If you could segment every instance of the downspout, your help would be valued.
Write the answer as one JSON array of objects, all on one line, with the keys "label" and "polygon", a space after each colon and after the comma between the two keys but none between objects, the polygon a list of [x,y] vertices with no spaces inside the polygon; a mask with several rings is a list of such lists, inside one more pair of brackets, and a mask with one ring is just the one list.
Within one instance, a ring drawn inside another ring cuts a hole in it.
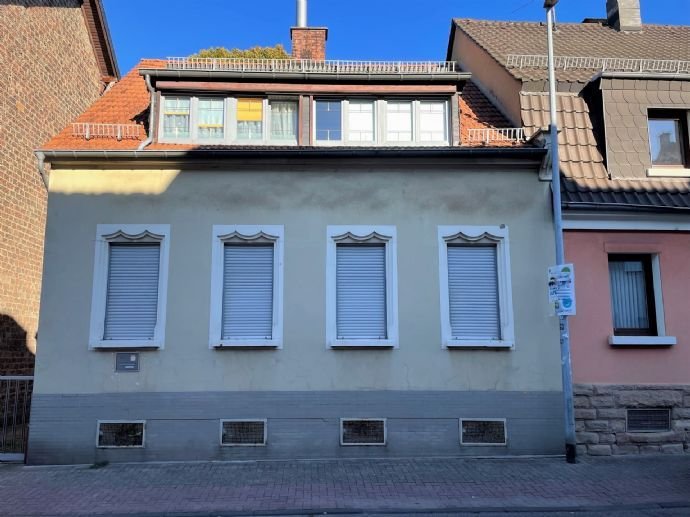
[{"label": "downspout", "polygon": [[151,98],[150,103],[149,126],[149,134],[147,138],[138,146],[137,150],[142,150],[146,147],[152,143],[153,139],[154,117],[155,109],[155,91],[151,83],[150,75],[145,75],[145,82]]},{"label": "downspout", "polygon": [[45,167],[45,153],[41,151],[35,151],[35,155],[37,159],[38,171],[40,175],[47,192],[49,190],[48,183],[48,179]]}]

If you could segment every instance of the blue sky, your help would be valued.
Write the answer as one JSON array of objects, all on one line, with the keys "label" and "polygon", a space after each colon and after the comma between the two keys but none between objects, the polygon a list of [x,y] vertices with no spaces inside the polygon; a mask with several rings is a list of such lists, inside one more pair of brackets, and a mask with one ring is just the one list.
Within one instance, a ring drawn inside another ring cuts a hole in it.
[{"label": "blue sky", "polygon": [[[281,43],[289,50],[289,27],[295,23],[295,0],[103,0],[121,72],[125,73],[143,57],[186,56],[202,48],[221,46],[243,48]],[[544,19],[543,0],[308,0],[309,26],[328,26],[327,59],[410,60],[444,60],[452,16],[484,19],[540,21]],[[642,18],[645,23],[690,25],[690,0],[641,0]],[[605,0],[561,0],[557,8],[558,21],[579,22],[586,17],[605,17]]]}]

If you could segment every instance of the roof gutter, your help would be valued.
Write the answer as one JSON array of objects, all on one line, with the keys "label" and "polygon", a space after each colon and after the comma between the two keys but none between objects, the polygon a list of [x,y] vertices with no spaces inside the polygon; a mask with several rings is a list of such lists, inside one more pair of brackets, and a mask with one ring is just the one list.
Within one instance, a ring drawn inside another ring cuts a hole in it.
[{"label": "roof gutter", "polygon": [[250,149],[203,149],[181,150],[39,150],[47,161],[94,159],[111,160],[134,159],[173,159],[188,158],[207,159],[252,157],[257,158],[307,157],[334,158],[363,157],[401,157],[405,158],[454,157],[476,157],[511,158],[532,159],[539,163],[547,151],[542,148],[509,148],[467,147],[426,149],[422,148],[408,149],[374,149],[370,148],[354,149],[314,148],[302,148],[262,149],[254,147]]},{"label": "roof gutter", "polygon": [[140,75],[149,76],[156,78],[190,79],[190,78],[210,80],[215,79],[260,79],[314,81],[329,81],[336,80],[376,82],[384,81],[417,82],[421,81],[430,82],[454,82],[470,80],[471,74],[464,72],[421,73],[409,74],[383,73],[334,73],[312,72],[239,71],[185,70],[153,69],[139,69]]},{"label": "roof gutter", "polygon": [[37,163],[39,175],[40,175],[47,192],[49,188],[48,185],[48,180],[47,173],[45,167],[45,153],[39,150],[34,153],[37,159]]},{"label": "roof gutter", "polygon": [[598,73],[592,78],[590,82],[593,82],[600,78],[617,78],[630,79],[653,80],[690,80],[690,73],[668,73],[646,72],[620,72],[604,71]]},{"label": "roof gutter", "polygon": [[620,211],[637,211],[660,212],[690,212],[690,207],[673,207],[665,205],[630,203],[612,203],[590,202],[576,202],[568,201],[562,203],[562,207],[575,209],[580,208],[587,208],[596,211],[605,211],[609,210]]},{"label": "roof gutter", "polygon": [[150,76],[146,74],[145,81],[147,88],[150,93],[149,124],[148,130],[149,129],[147,138],[138,146],[137,150],[141,151],[146,147],[152,143],[153,139],[153,130],[155,121],[154,119],[155,107],[156,109],[155,102],[156,98],[155,91],[151,83]]}]

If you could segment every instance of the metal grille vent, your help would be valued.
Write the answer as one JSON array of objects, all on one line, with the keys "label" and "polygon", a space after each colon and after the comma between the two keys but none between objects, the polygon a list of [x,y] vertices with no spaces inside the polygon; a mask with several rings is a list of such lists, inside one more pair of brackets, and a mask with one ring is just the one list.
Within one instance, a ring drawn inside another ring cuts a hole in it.
[{"label": "metal grille vent", "polygon": [[506,421],[503,419],[460,419],[460,440],[462,445],[506,445]]},{"label": "metal grille vent", "polygon": [[627,432],[659,432],[670,431],[671,427],[670,409],[627,409]]},{"label": "metal grille vent", "polygon": [[266,444],[266,420],[223,420],[221,423],[221,444],[228,446],[262,446]]},{"label": "metal grille vent", "polygon": [[144,428],[145,426],[143,421],[137,422],[99,422],[98,427],[98,447],[144,447]]},{"label": "metal grille vent", "polygon": [[341,445],[386,445],[386,423],[385,419],[341,419]]}]

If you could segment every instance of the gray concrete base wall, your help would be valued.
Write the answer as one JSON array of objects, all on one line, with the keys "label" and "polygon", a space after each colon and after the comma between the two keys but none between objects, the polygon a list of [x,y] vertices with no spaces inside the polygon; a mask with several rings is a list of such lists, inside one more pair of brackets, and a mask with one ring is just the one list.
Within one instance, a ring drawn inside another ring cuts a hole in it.
[{"label": "gray concrete base wall", "polygon": [[[575,384],[574,389],[575,418],[578,454],[586,455],[660,454],[677,454],[690,453],[690,385],[639,385]],[[670,430],[656,432],[629,432],[627,424],[627,409],[668,409],[670,413]]]},{"label": "gray concrete base wall", "polygon": [[[561,392],[467,391],[322,391],[318,392],[194,392],[172,393],[123,393],[64,395],[36,394],[32,404],[32,416],[27,461],[31,464],[57,464],[134,461],[330,458],[345,457],[404,457],[430,455],[506,455],[559,454],[563,452],[563,427]],[[146,420],[145,448],[97,449],[97,420]],[[505,418],[507,423],[507,446],[464,446],[459,441],[459,418]],[[267,445],[263,447],[221,447],[219,441],[220,419],[267,419]],[[387,446],[340,446],[340,418],[387,418]]]}]

